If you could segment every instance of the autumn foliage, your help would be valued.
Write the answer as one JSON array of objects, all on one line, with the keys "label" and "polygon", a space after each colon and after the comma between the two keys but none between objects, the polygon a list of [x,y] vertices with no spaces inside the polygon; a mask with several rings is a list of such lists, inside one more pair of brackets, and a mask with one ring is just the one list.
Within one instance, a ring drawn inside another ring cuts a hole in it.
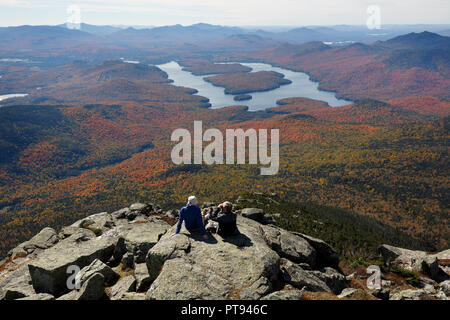
[{"label": "autumn foliage", "polygon": [[[154,67],[129,64],[117,61],[94,64],[79,61],[45,69],[15,67],[2,90],[31,89],[33,94],[23,100],[25,104],[0,107],[0,254],[47,226],[58,227],[69,224],[81,217],[101,211],[118,209],[137,201],[153,201],[166,205],[181,205],[188,194],[195,194],[203,201],[231,200],[244,191],[273,192],[290,201],[309,201],[321,205],[337,207],[353,213],[372,217],[378,221],[406,234],[429,249],[448,247],[450,239],[448,201],[449,174],[448,169],[448,79],[443,76],[442,68],[428,68],[413,63],[397,65],[387,59],[393,51],[374,45],[357,45],[335,48],[319,43],[301,45],[285,45],[228,57],[250,58],[308,72],[314,80],[320,80],[320,87],[337,91],[339,96],[359,99],[355,104],[333,108],[323,102],[294,97],[279,101],[279,105],[262,112],[248,112],[245,107],[235,106],[219,109],[208,109],[208,99],[195,95],[196,90],[173,86],[162,71]],[[259,166],[247,165],[174,165],[170,159],[172,130],[179,128],[192,129],[194,120],[202,120],[204,128],[280,129],[280,170],[276,176],[264,177],[259,174]],[[231,93],[265,90],[287,83],[285,78],[273,72],[240,72],[214,76],[209,80],[226,88]],[[243,69],[237,65],[220,68],[209,59],[203,68],[194,63],[187,67],[202,73]],[[40,83],[42,90],[34,89]]]}]

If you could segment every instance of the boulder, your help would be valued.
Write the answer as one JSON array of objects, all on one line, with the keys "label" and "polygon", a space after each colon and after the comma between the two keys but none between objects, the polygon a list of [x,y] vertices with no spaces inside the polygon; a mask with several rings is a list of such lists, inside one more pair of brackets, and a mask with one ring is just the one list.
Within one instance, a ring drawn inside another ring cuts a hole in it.
[{"label": "boulder", "polygon": [[96,236],[100,236],[104,232],[114,227],[115,226],[114,219],[110,213],[106,212],[100,212],[74,222],[70,226],[63,228],[59,234],[59,238],[66,238],[67,236],[64,237],[64,234],[68,234],[69,236],[78,229],[91,230]]},{"label": "boulder", "polygon": [[395,266],[404,269],[428,274],[434,281],[441,282],[450,279],[450,267],[448,270],[446,264],[450,259],[450,249],[433,254],[422,251],[412,250],[400,248],[384,244],[378,249],[383,257],[384,261],[387,266]]},{"label": "boulder", "polygon": [[446,280],[448,281],[441,282],[439,285],[440,288],[444,293],[447,297],[450,297],[450,280]]},{"label": "boulder", "polygon": [[31,278],[28,269],[27,265],[24,265],[10,272],[9,272],[3,276],[0,280],[0,300],[12,300],[29,296],[36,294],[31,284]]},{"label": "boulder", "polygon": [[93,274],[86,280],[84,282],[79,291],[77,295],[76,300],[99,300],[105,296],[104,286],[104,282],[105,278],[102,274],[97,272]]},{"label": "boulder", "polygon": [[44,251],[35,259],[28,266],[34,290],[38,293],[49,293],[58,296],[67,292],[68,288],[66,282],[70,274],[67,273],[69,266],[78,266],[80,269],[90,264],[96,259],[106,262],[112,255],[114,250],[116,239],[108,237],[99,237],[85,240],[83,237],[79,238],[76,234],[61,241],[51,248]]},{"label": "boulder", "polygon": [[134,226],[129,233],[125,236],[124,240],[124,244],[127,251],[133,254],[135,263],[141,263],[145,262],[148,251],[158,242],[162,235],[164,235],[170,227],[168,223],[164,221],[156,218],[153,222],[142,223]]},{"label": "boulder", "polygon": [[28,251],[33,250],[37,248],[41,249],[45,249],[49,248],[58,242],[58,239],[56,231],[52,228],[47,227],[43,229],[42,229],[39,233],[30,239],[29,241],[25,242],[27,244],[23,247]]},{"label": "boulder", "polygon": [[434,280],[438,282],[442,282],[450,279],[450,272],[446,269],[446,265],[444,265],[444,261],[450,261],[450,259],[444,259],[450,257],[446,257],[443,259],[441,259],[443,254],[429,255],[424,257],[422,263],[422,271],[430,276]]},{"label": "boulder", "polygon": [[10,256],[14,259],[14,258],[27,255],[33,252],[37,249],[45,249],[49,248],[55,244],[59,241],[56,231],[52,228],[46,227],[33,237],[29,240],[21,244],[15,248],[11,250],[8,254]]},{"label": "boulder", "polygon": [[115,226],[114,221],[112,215],[106,212],[102,212],[88,217],[76,222],[71,226],[77,226],[81,228],[87,229],[92,231],[98,236],[107,230],[111,229]]},{"label": "boulder", "polygon": [[306,263],[312,267],[316,266],[316,250],[303,238],[295,234],[273,226],[262,225],[261,227],[264,238],[268,245],[281,256],[297,263]]},{"label": "boulder", "polygon": [[342,290],[342,291],[338,296],[339,299],[346,298],[350,298],[356,293],[358,289],[354,288],[346,288]]},{"label": "boulder", "polygon": [[242,216],[259,222],[263,221],[264,217],[264,212],[262,209],[256,208],[244,208],[243,210],[242,208],[241,214]]},{"label": "boulder", "polygon": [[298,265],[288,260],[283,258],[281,261],[281,268],[283,279],[286,282],[299,289],[303,289],[304,288],[309,291],[322,291],[331,292],[331,289],[324,281],[317,277],[317,274],[312,271],[304,270]]},{"label": "boulder", "polygon": [[136,291],[139,292],[146,292],[150,286],[151,282],[151,279],[148,272],[147,266],[145,263],[135,264],[134,274],[136,281]]},{"label": "boulder", "polygon": [[134,261],[134,257],[132,253],[128,252],[122,256],[121,260],[121,264],[125,267],[133,269],[135,266]]},{"label": "boulder", "polygon": [[205,266],[189,262],[185,259],[181,258],[176,258],[166,261],[161,273],[151,286],[146,295],[146,300],[220,300],[225,299],[234,287],[228,281]]},{"label": "boulder", "polygon": [[27,296],[20,290],[18,290],[11,288],[1,288],[0,291],[0,300],[14,300],[25,297]]},{"label": "boulder", "polygon": [[222,299],[233,296],[247,288],[245,295],[261,295],[262,284],[265,278],[269,281],[276,280],[279,272],[279,257],[266,243],[261,233],[260,224],[251,220],[238,215],[237,224],[241,234],[224,238],[217,235],[211,235],[205,242],[199,234],[191,234],[183,227],[180,235],[172,236],[170,231],[162,237],[159,243],[149,251],[147,258],[147,264],[151,278],[157,276],[147,293],[147,299]]},{"label": "boulder", "polygon": [[115,219],[122,219],[126,218],[129,213],[131,212],[130,208],[125,208],[118,210],[111,213],[111,216]]},{"label": "boulder", "polygon": [[334,294],[340,294],[343,289],[347,287],[347,281],[345,276],[334,269],[329,267],[325,267],[327,268],[322,269],[319,271],[312,271],[311,273],[315,275],[321,280],[327,284],[327,285],[331,290]]},{"label": "boulder", "polygon": [[96,237],[96,234],[92,231],[88,229],[78,227],[78,226],[71,225],[63,228],[61,230],[58,234],[58,238],[61,240],[65,239],[72,236],[75,237],[79,237],[79,241],[86,241],[88,240]]},{"label": "boulder", "polygon": [[30,296],[17,299],[18,300],[55,300],[55,298],[54,296],[49,294],[42,293],[40,294],[35,294]]},{"label": "boulder", "polygon": [[145,212],[150,209],[150,206],[146,204],[140,203],[134,203],[128,208],[132,211],[136,211]]},{"label": "boulder", "polygon": [[[271,281],[277,279],[279,271],[279,255],[268,247],[264,239],[261,234],[260,224],[252,220],[242,217],[238,217],[237,222],[237,226],[241,233],[237,235],[223,238],[218,235],[212,235],[208,241],[203,241],[199,235],[190,236],[195,240],[191,242],[190,249],[186,256],[193,261],[200,262],[207,266],[212,266],[214,270],[236,285],[241,288],[245,287],[259,279],[263,276],[267,278]],[[182,230],[188,234],[187,230]]]},{"label": "boulder", "polygon": [[154,206],[151,204],[136,203],[134,204],[133,204],[129,207],[130,211],[126,213],[126,218],[129,220],[134,220],[135,216],[143,215],[147,216],[152,212],[154,211]]},{"label": "boulder", "polygon": [[178,257],[184,256],[190,249],[190,238],[182,233],[174,236],[169,235],[163,236],[159,242],[148,252],[146,259],[146,265],[148,270],[149,276],[151,281],[155,280],[159,274],[162,267],[165,261],[171,259]]},{"label": "boulder", "polygon": [[385,244],[382,244],[378,249],[378,251],[383,257],[385,264],[389,266],[389,265],[399,257],[407,253],[410,255],[413,253],[411,250],[407,250],[405,249],[399,248]]},{"label": "boulder", "polygon": [[302,291],[298,290],[283,290],[281,291],[277,291],[270,294],[261,298],[261,300],[301,300],[302,298]]},{"label": "boulder", "polygon": [[129,275],[119,280],[114,286],[110,288],[109,295],[110,299],[113,300],[117,300],[121,299],[124,294],[131,291],[135,291],[136,287],[136,281],[133,275]]},{"label": "boulder", "polygon": [[331,267],[336,269],[339,268],[339,256],[337,252],[328,244],[324,241],[304,234],[293,232],[295,234],[301,237],[307,241],[316,251],[316,266],[319,268],[327,267]]},{"label": "boulder", "polygon": [[104,277],[104,281],[107,286],[111,286],[118,280],[120,276],[113,270],[108,266],[98,259],[95,259],[91,264],[85,267],[77,274],[76,278],[79,282],[80,286],[82,286],[86,280],[96,273],[100,273]]},{"label": "boulder", "polygon": [[272,286],[270,282],[267,278],[263,277],[259,279],[254,283],[250,286],[241,290],[240,295],[240,299],[245,300],[257,300],[266,295],[271,291],[272,287]]},{"label": "boulder", "polygon": [[407,289],[394,294],[390,297],[390,300],[421,300],[422,296],[426,294],[426,292],[422,289],[416,289],[418,290],[411,289]]},{"label": "boulder", "polygon": [[426,292],[424,293],[431,294],[435,294],[436,292],[436,290],[434,286],[429,284],[427,284],[419,283],[420,287],[420,289],[422,289]]},{"label": "boulder", "polygon": [[[137,226],[125,219],[121,220],[117,220],[115,228],[111,229],[107,231],[103,234],[104,236],[116,239],[116,245],[113,254],[113,260],[117,262],[121,261],[123,256],[127,253],[127,249],[125,243],[125,238],[127,234]],[[132,252],[130,252],[131,259],[135,260]]]},{"label": "boulder", "polygon": [[177,210],[169,210],[165,212],[165,216],[166,216],[172,219],[177,219],[179,215],[179,211]]},{"label": "boulder", "polygon": [[389,300],[427,300],[431,299],[448,300],[448,299],[444,292],[440,291],[436,292],[436,290],[418,289],[407,289],[409,290],[404,290],[396,293],[391,296]]},{"label": "boulder", "polygon": [[133,221],[136,217],[141,216],[148,216],[154,209],[152,204],[137,203],[133,203],[130,207],[120,209],[120,210],[115,211],[110,215],[116,220],[126,219],[129,221]]},{"label": "boulder", "polygon": [[449,298],[443,291],[438,291],[434,296],[434,298],[441,300],[450,300],[450,296]]}]

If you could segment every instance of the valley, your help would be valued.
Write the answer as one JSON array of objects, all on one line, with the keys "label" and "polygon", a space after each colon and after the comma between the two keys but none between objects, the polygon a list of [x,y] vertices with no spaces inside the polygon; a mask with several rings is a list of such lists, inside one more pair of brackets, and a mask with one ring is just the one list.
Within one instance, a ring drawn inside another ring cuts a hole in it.
[{"label": "valley", "polygon": [[[292,215],[285,217],[283,227],[293,231],[307,231],[334,244],[327,234],[345,224],[340,222],[331,229],[315,228],[311,221],[319,216],[330,224],[334,213],[346,222],[348,215],[369,218],[360,229],[338,235],[343,245],[339,249],[348,261],[371,258],[375,246],[387,238],[391,244],[432,251],[447,248],[450,240],[449,219],[448,125],[450,89],[448,55],[449,37],[429,32],[412,33],[378,41],[332,46],[319,41],[286,43],[281,39],[306,30],[280,34],[277,41],[229,28],[216,32],[217,26],[175,26],[157,30],[117,30],[106,36],[54,27],[18,27],[0,31],[1,42],[22,38],[12,46],[0,45],[0,58],[13,56],[33,62],[0,61],[0,95],[27,91],[27,96],[2,101],[0,111],[0,251],[2,255],[46,226],[61,227],[88,215],[107,210],[113,211],[135,202],[155,201],[166,207],[183,205],[187,194],[195,194],[202,202],[232,200],[246,193],[275,193],[291,211],[298,204],[305,217],[311,217],[306,225]],[[207,128],[280,129],[280,167],[277,176],[259,176],[259,166],[209,165],[174,165],[170,158],[172,131],[178,128],[191,128],[195,120],[201,120]],[[251,100],[235,101],[233,95],[249,93]],[[42,40],[37,45],[32,41],[37,33]],[[18,56],[12,54],[24,49],[30,50]],[[157,40],[156,35],[164,35],[164,41]]]}]

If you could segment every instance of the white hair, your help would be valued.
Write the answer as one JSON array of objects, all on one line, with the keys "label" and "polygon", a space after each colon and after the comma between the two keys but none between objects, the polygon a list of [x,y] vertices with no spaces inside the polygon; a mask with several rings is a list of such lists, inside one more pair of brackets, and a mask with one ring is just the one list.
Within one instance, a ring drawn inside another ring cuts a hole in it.
[{"label": "white hair", "polygon": [[194,196],[190,196],[188,199],[187,205],[190,206],[188,205],[192,205],[197,206],[198,205],[198,201],[196,197]]}]

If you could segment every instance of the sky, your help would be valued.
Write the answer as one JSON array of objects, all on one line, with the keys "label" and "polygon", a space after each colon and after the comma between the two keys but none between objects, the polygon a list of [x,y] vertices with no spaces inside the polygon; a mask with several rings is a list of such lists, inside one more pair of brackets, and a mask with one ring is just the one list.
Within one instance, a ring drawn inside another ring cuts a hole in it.
[{"label": "sky", "polygon": [[[71,19],[76,20],[79,16],[81,22],[99,25],[133,25],[154,26],[179,24],[189,25],[201,22],[222,25],[247,26],[295,26],[318,25],[365,25],[370,18],[375,14],[379,17],[380,24],[450,24],[450,0],[376,0],[372,1],[358,0],[81,0],[77,1],[61,0],[0,0],[0,26],[35,25],[54,25],[64,23]],[[378,8],[376,13],[367,9],[374,5]]]}]

